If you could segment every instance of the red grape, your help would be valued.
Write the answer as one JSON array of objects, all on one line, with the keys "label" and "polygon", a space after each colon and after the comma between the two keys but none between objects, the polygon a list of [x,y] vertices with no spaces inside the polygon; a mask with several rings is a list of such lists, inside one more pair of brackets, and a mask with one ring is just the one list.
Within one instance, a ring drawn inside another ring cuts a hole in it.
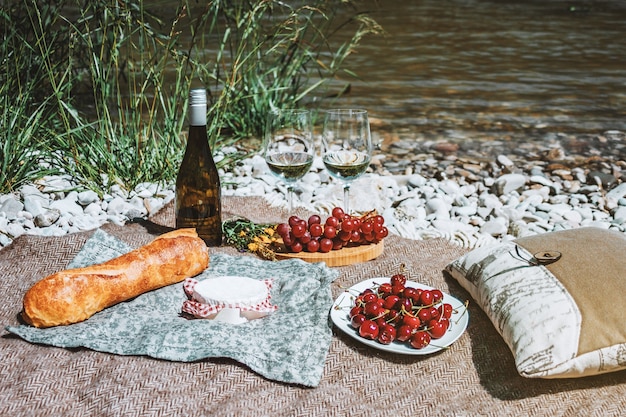
[{"label": "red grape", "polygon": [[319,224],[321,223],[321,217],[318,215],[311,215],[308,220],[308,225]]},{"label": "red grape", "polygon": [[334,207],[332,211],[332,217],[336,218],[339,220],[343,219],[344,215],[345,214],[343,209],[340,207]]},{"label": "red grape", "polygon": [[319,240],[319,248],[320,252],[325,253],[330,252],[333,248],[333,242],[331,239],[327,238],[323,238]]}]

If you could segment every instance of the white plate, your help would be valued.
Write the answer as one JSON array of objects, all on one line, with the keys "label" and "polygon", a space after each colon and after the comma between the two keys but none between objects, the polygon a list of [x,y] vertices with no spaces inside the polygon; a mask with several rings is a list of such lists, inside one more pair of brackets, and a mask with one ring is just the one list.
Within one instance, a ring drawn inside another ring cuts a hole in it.
[{"label": "white plate", "polygon": [[[349,336],[360,342],[377,349],[400,354],[415,355],[425,355],[435,353],[449,346],[459,338],[468,326],[469,314],[463,302],[444,292],[443,302],[451,304],[453,308],[449,329],[441,339],[433,339],[429,345],[422,349],[416,349],[410,346],[408,342],[395,341],[388,345],[382,344],[377,341],[363,338],[358,334],[358,330],[352,327],[350,323],[349,312],[354,305],[354,300],[356,296],[366,289],[382,283],[389,282],[389,278],[380,277],[366,280],[355,285],[338,296],[333,305],[330,312],[331,319],[338,328]],[[405,285],[409,287],[431,290],[435,288],[408,280]]]}]

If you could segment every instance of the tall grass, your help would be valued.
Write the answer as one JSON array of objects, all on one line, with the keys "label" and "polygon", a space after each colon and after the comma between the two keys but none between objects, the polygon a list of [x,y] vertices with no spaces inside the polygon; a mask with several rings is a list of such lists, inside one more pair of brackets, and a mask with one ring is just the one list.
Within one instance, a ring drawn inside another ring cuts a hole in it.
[{"label": "tall grass", "polygon": [[0,116],[0,193],[10,192],[23,184],[50,174],[68,174],[84,187],[102,192],[115,182],[130,190],[143,181],[171,183],[177,171],[185,145],[187,96],[191,86],[203,85],[209,90],[208,131],[211,145],[215,153],[228,146],[240,152],[228,152],[220,164],[228,166],[252,150],[262,130],[266,114],[274,107],[319,106],[327,88],[351,72],[342,65],[366,35],[381,32],[377,24],[355,8],[359,1],[323,0],[287,2],[271,0],[259,1],[230,0],[199,2],[179,0],[175,10],[171,10],[172,1],[159,3],[136,0],[55,0],[44,2],[29,0],[9,0],[0,14],[0,25],[4,35],[0,43],[0,89],[3,105]]}]

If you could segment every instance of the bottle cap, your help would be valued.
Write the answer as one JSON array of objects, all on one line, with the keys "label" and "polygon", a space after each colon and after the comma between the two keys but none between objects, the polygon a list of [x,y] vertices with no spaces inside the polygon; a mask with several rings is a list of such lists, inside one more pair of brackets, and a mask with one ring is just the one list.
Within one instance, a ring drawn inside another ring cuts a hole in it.
[{"label": "bottle cap", "polygon": [[206,94],[206,90],[203,88],[195,88],[190,91],[190,104],[191,106],[200,105],[206,105],[207,101]]},{"label": "bottle cap", "polygon": [[199,88],[190,90],[189,111],[189,117],[190,125],[195,126],[201,126],[206,125],[207,99],[206,92],[205,88]]}]

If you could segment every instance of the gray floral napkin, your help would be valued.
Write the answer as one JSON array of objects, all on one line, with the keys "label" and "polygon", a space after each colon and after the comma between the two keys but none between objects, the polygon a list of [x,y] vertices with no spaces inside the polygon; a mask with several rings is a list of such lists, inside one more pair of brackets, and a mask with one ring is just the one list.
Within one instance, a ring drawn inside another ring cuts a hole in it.
[{"label": "gray floral napkin", "polygon": [[[188,362],[214,357],[226,357],[236,360],[269,379],[308,386],[317,386],[321,378],[331,339],[331,328],[327,317],[332,303],[330,284],[339,274],[322,263],[312,264],[297,260],[271,262],[248,256],[233,256],[222,254],[211,254],[210,267],[198,276],[199,280],[220,275],[238,275],[258,279],[274,279],[271,302],[278,306],[278,311],[267,317],[242,324],[234,325],[199,319],[188,319],[181,316],[181,306],[186,298],[181,283],[156,290],[104,310],[81,323],[44,329],[39,329],[24,325],[7,327],[7,330],[30,342],[67,348],[84,347],[98,351],[124,355],[142,355],[173,361]],[[129,251],[129,247],[118,239],[98,229],[67,268],[77,267],[100,263]]]}]

